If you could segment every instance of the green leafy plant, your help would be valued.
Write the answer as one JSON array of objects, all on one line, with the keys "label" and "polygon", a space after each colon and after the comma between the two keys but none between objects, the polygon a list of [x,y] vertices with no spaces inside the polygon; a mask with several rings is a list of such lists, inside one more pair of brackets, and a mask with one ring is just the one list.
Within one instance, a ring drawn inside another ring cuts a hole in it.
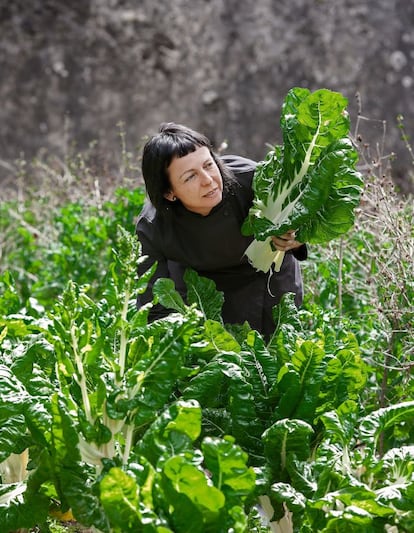
[{"label": "green leafy plant", "polygon": [[[213,531],[244,530],[247,519],[243,503],[255,488],[255,473],[247,463],[248,457],[231,436],[201,437],[201,407],[194,401],[177,399],[176,384],[194,370],[185,366],[193,338],[201,325],[202,315],[193,305],[150,326],[147,322],[149,306],[136,311],[133,292],[144,290],[151,271],[136,281],[136,263],[140,260],[138,244],[130,234],[120,228],[115,259],[105,280],[105,297],[96,303],[88,296],[87,289],[71,282],[46,319],[20,313],[9,314],[0,320],[4,364],[0,367],[1,395],[0,401],[2,478],[0,508],[0,522],[8,530],[39,525],[46,527],[49,512],[58,508],[63,513],[70,509],[74,517],[85,526],[93,526],[102,531]],[[8,475],[16,461],[24,462],[17,480]],[[194,525],[188,523],[187,512],[196,518]],[[4,281],[12,292],[9,275]]]},{"label": "green leafy plant", "polygon": [[267,272],[274,262],[277,272],[285,255],[272,249],[271,236],[282,235],[292,228],[296,230],[296,237],[300,242],[313,243],[325,243],[345,233],[353,226],[355,208],[358,204],[362,190],[362,176],[355,168],[358,154],[349,137],[349,119],[346,111],[347,101],[341,94],[324,89],[311,93],[308,89],[296,88],[290,90],[284,101],[280,123],[283,136],[283,145],[274,147],[257,168],[253,179],[254,201],[242,228],[243,233],[247,235],[254,234],[255,238],[245,252],[255,269]]},{"label": "green leafy plant", "polygon": [[[348,328],[354,332],[360,344],[364,360],[368,363],[371,373],[364,403],[367,409],[373,409],[408,400],[413,397],[412,380],[412,369],[414,312],[412,302],[414,297],[412,264],[414,260],[413,233],[413,207],[412,196],[402,194],[393,183],[390,164],[391,155],[384,152],[385,141],[373,148],[360,132],[362,120],[367,128],[372,123],[360,111],[353,135],[360,154],[361,169],[365,174],[365,184],[360,206],[356,211],[355,225],[340,241],[327,243],[324,247],[310,247],[310,261],[303,264],[303,272],[307,289],[305,296],[305,307],[309,312],[309,328],[323,327],[325,330],[328,324],[346,323]],[[325,323],[317,323],[318,312],[313,312],[313,305],[324,307]],[[383,137],[386,138],[386,124],[383,124]]]},{"label": "green leafy plant", "polygon": [[[61,188],[47,185],[47,211],[35,193],[21,190],[19,198],[1,203],[0,346],[0,525],[6,530],[70,531],[90,527],[105,532],[264,532],[397,531],[407,533],[414,529],[412,330],[412,201],[397,194],[383,168],[384,156],[365,153],[366,144],[355,134],[365,174],[365,188],[354,229],[321,247],[310,245],[310,260],[302,264],[306,288],[304,305],[299,311],[288,294],[274,310],[275,331],[268,343],[247,325],[225,326],[221,318],[222,296],[211,282],[188,269],[185,276],[188,298],[184,303],[171,280],[157,280],[154,298],[173,310],[167,318],[148,324],[149,305],[136,312],[135,294],[144,289],[151,272],[136,280],[136,263],[142,260],[133,234],[133,220],[143,201],[143,191],[121,188],[105,199],[82,158],[67,163],[59,176],[42,165],[45,178],[65,182],[65,200]],[[28,183],[27,167],[22,166],[19,184]],[[341,129],[348,119],[340,115]]]},{"label": "green leafy plant", "polygon": [[4,230],[4,244],[1,271],[8,271],[13,277],[15,285],[24,300],[32,296],[43,305],[50,308],[57,296],[61,294],[69,281],[73,281],[79,285],[89,284],[90,288],[89,294],[99,298],[102,294],[103,281],[112,259],[112,249],[116,246],[117,226],[121,225],[132,233],[134,229],[134,218],[143,204],[144,194],[141,189],[128,190],[124,188],[118,188],[114,193],[114,199],[103,201],[98,205],[90,204],[80,200],[51,208],[44,214],[45,207],[33,199],[19,207],[14,201],[0,206],[1,219],[0,228]]}]

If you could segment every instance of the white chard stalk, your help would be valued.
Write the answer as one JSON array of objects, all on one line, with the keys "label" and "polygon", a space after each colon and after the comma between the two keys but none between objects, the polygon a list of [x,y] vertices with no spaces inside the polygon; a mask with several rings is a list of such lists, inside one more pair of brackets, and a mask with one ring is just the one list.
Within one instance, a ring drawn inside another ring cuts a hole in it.
[{"label": "white chard stalk", "polygon": [[264,495],[259,497],[260,507],[260,511],[264,519],[265,525],[269,527],[270,531],[273,533],[293,533],[294,531],[293,527],[292,514],[285,506],[285,515],[278,521],[271,521],[274,511],[273,507],[268,496]]}]

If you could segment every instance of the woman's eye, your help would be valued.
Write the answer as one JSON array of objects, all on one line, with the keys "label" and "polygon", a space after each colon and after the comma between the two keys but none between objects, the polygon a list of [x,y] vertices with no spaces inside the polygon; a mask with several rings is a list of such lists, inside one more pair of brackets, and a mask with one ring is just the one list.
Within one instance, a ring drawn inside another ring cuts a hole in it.
[{"label": "woman's eye", "polygon": [[195,176],[195,174],[191,174],[189,175],[185,178],[185,182],[187,182],[194,178]]}]

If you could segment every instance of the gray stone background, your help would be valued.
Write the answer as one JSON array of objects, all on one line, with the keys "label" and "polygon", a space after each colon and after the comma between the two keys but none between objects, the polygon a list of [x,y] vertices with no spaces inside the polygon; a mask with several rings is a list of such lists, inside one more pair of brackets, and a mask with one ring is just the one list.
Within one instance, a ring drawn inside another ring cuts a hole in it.
[{"label": "gray stone background", "polygon": [[146,136],[156,131],[161,121],[178,121],[202,131],[217,145],[226,140],[229,146],[227,151],[258,159],[265,157],[267,144],[281,141],[279,122],[281,102],[291,86],[303,86],[313,90],[324,87],[342,92],[348,99],[352,128],[356,127],[358,112],[369,119],[360,121],[362,138],[376,153],[376,146],[382,142],[384,121],[386,125],[384,155],[394,151],[393,173],[402,190],[410,188],[408,176],[413,173],[413,162],[401,138],[396,116],[403,113],[406,133],[412,142],[414,129],[414,0],[23,0],[0,0],[0,178],[10,179],[10,164],[21,155],[29,159],[43,149],[63,155],[72,142],[81,150],[97,140],[104,168],[114,171],[119,163],[119,122],[123,123],[128,149],[138,153]]}]

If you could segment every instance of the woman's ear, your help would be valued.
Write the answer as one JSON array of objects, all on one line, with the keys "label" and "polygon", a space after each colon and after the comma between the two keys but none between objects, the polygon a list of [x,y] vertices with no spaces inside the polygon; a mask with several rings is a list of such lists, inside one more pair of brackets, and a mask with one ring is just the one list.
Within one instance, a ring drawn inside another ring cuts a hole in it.
[{"label": "woman's ear", "polygon": [[166,198],[168,200],[173,202],[176,201],[177,198],[176,197],[173,193],[172,191],[167,191],[169,192],[164,193],[164,198]]}]

